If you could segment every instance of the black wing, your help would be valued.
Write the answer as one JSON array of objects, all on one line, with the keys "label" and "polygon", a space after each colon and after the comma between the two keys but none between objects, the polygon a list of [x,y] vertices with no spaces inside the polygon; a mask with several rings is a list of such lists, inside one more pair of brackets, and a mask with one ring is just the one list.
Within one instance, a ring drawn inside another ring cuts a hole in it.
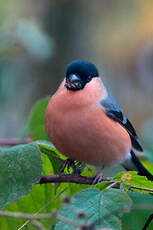
[{"label": "black wing", "polygon": [[130,136],[132,144],[132,145],[135,149],[139,151],[143,151],[143,150],[142,146],[134,129],[132,125],[129,120],[125,117],[120,107],[115,99],[112,95],[108,93],[107,98],[102,100],[101,103],[100,101],[101,105],[103,105],[106,111],[107,116],[108,116],[115,121],[119,122],[128,132]]}]

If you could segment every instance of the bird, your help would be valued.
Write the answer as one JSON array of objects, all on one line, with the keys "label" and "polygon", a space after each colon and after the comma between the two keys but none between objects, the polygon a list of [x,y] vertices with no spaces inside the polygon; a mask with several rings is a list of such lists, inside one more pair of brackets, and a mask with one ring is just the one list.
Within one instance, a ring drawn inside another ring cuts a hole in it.
[{"label": "bird", "polygon": [[45,127],[47,135],[56,148],[71,161],[76,161],[95,166],[100,169],[97,174],[97,178],[101,178],[103,169],[107,166],[116,165],[122,165],[124,169],[137,171],[139,175],[146,176],[149,180],[153,181],[153,176],[143,165],[137,156],[136,152],[142,152],[143,148],[134,128],[131,123],[125,115],[115,99],[107,89],[102,81],[97,68],[93,63],[87,61],[73,60],[67,67],[64,79],[55,93],[51,98],[45,113]]}]

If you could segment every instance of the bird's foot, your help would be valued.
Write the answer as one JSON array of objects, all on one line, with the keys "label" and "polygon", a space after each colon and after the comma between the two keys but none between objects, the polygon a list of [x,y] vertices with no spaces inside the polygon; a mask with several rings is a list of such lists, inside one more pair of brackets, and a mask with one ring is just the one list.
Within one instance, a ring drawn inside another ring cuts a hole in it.
[{"label": "bird's foot", "polygon": [[80,175],[82,171],[82,164],[80,162],[70,159],[66,159],[63,164],[60,171],[61,171],[62,174],[67,166],[67,170],[69,174],[70,170],[71,167],[73,171],[73,172],[71,173]]},{"label": "bird's foot", "polygon": [[103,177],[103,170],[100,171],[96,174],[94,179],[92,183],[92,185],[96,185],[96,184],[100,183]]}]

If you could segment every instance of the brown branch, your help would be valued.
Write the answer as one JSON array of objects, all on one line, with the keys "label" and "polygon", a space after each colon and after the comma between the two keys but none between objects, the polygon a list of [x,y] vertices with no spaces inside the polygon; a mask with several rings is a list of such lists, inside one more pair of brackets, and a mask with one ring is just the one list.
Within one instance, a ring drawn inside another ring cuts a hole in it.
[{"label": "brown branch", "polygon": [[[86,184],[92,185],[93,181],[94,181],[95,177],[86,177],[75,174],[67,174],[63,175],[54,175],[42,176],[39,182],[38,182],[39,184],[54,183],[64,182],[65,183],[69,182],[69,183]],[[102,179],[101,182],[106,181],[113,183],[110,180],[106,179]]]},{"label": "brown branch", "polygon": [[10,146],[22,144],[27,144],[31,142],[31,138],[20,139],[16,138],[0,138],[0,146]]},{"label": "brown branch", "polygon": [[[54,175],[42,176],[38,184],[55,183],[71,183],[84,184],[93,185],[93,184],[95,177],[88,177],[82,176],[75,174],[65,174],[63,175]],[[110,186],[109,184],[108,188],[111,187],[119,189],[122,182],[118,181],[115,181],[107,179],[102,179],[98,182],[109,182]],[[153,189],[130,185],[131,190],[132,189],[136,189],[144,191],[151,192],[153,193]]]}]

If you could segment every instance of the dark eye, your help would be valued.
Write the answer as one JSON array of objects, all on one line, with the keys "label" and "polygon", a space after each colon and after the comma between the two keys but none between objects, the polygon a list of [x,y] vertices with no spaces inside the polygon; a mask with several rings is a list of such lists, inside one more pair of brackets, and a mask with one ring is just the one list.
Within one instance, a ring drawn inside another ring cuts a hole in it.
[{"label": "dark eye", "polygon": [[88,76],[86,81],[89,82],[91,81],[92,77],[93,76]]}]

